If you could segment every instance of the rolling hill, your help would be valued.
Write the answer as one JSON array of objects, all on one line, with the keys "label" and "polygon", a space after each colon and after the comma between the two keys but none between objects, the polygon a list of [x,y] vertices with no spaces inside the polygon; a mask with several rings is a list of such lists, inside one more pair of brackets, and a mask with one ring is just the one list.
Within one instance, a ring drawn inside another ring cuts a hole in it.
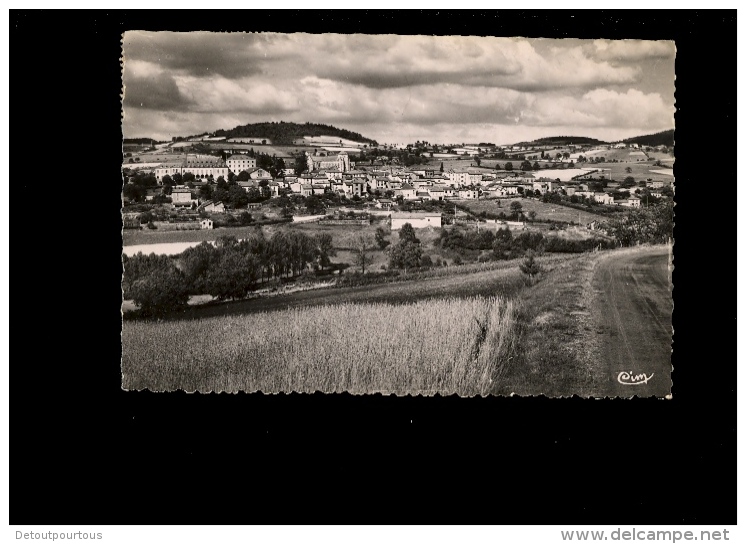
[{"label": "rolling hill", "polygon": [[659,145],[674,146],[674,129],[668,130],[653,134],[636,137],[623,140],[624,143],[636,143],[642,146],[649,146],[654,147]]},{"label": "rolling hill", "polygon": [[549,137],[541,138],[528,142],[520,142],[513,145],[525,147],[528,146],[565,146],[570,144],[579,145],[598,145],[608,143],[603,141],[588,137],[576,136],[558,136],[554,137]]},{"label": "rolling hill", "polygon": [[329,136],[368,144],[374,146],[378,145],[376,141],[365,137],[358,133],[328,125],[312,123],[306,123],[302,124],[290,122],[264,122],[243,125],[227,130],[220,129],[214,132],[215,137],[237,138],[242,137],[257,137],[270,139],[274,145],[292,145],[294,140],[309,136]]}]

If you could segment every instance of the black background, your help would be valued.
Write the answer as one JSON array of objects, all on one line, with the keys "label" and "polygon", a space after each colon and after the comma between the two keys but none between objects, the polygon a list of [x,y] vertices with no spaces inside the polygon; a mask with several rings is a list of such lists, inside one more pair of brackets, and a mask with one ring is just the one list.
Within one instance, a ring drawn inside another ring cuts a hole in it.
[{"label": "black background", "polygon": [[[427,12],[367,11],[226,11],[214,12],[88,12],[10,11],[12,90],[10,205],[14,212],[15,306],[11,413],[10,520],[12,524],[284,524],[312,523],[625,524],[736,524],[735,194],[736,170],[736,12],[648,11]],[[120,390],[121,183],[120,32],[133,29],[463,34],[542,37],[673,39],[676,43],[676,225],[675,230],[673,400],[602,400],[526,398],[467,399],[332,395],[206,395],[133,393]],[[703,194],[702,186],[717,186],[716,195]]]}]

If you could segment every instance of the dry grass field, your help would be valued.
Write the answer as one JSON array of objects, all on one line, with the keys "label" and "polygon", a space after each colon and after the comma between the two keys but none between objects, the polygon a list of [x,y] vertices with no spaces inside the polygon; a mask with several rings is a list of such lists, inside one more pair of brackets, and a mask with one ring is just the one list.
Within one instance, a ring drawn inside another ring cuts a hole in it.
[{"label": "dry grass field", "polygon": [[516,348],[514,326],[514,304],[500,297],[432,300],[400,305],[383,303],[345,304],[308,308],[298,308],[263,314],[209,318],[202,320],[162,322],[125,322],[122,331],[123,352],[122,363],[123,387],[128,390],[166,390],[246,392],[335,392],[366,393],[487,395],[496,389],[505,367]]},{"label": "dry grass field", "polygon": [[[485,211],[492,213],[499,213],[503,210],[507,215],[511,213],[510,207],[512,202],[517,201],[523,206],[523,213],[527,214],[531,211],[535,211],[537,221],[547,220],[578,223],[585,224],[595,220],[603,219],[605,216],[556,204],[546,203],[530,198],[500,198],[502,199],[476,200],[468,200],[456,201],[460,207],[465,207],[474,213]],[[501,206],[497,206],[499,201]]]},{"label": "dry grass field", "polygon": [[[672,176],[650,171],[663,169],[655,165],[654,161],[649,161],[645,162],[604,163],[599,164],[599,167],[610,170],[606,173],[607,177],[615,181],[621,181],[630,176],[634,177],[636,181],[645,180],[650,178],[654,181],[672,181]],[[628,168],[632,169],[630,173],[625,170]]]}]

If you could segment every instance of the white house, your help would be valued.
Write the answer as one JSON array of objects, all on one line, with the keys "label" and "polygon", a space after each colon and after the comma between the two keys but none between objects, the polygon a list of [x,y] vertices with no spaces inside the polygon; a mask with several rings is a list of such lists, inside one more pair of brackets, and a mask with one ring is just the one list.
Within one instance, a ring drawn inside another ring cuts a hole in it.
[{"label": "white house", "polygon": [[450,169],[446,174],[451,181],[453,186],[458,187],[468,185],[470,184],[470,173],[466,170],[456,170]]},{"label": "white house", "polygon": [[477,199],[478,197],[478,191],[475,189],[460,189],[458,192],[458,197],[461,199]]},{"label": "white house", "polygon": [[265,170],[261,168],[250,168],[245,170],[249,175],[249,179],[254,180],[272,180],[271,174]]},{"label": "white house", "polygon": [[592,198],[598,203],[606,205],[614,205],[614,199],[612,195],[607,193],[594,193]]},{"label": "white house", "polygon": [[402,197],[406,200],[409,199],[416,199],[416,192],[413,186],[407,184],[403,184],[400,189]]},{"label": "white house", "polygon": [[391,214],[391,230],[400,230],[404,224],[409,223],[414,228],[441,227],[441,215],[438,213],[432,213],[428,212],[422,213],[397,213],[395,212]]},{"label": "white house", "polygon": [[173,206],[190,206],[194,202],[192,199],[191,190],[187,188],[183,187],[178,187],[172,189],[171,197]]},{"label": "white house", "polygon": [[635,195],[631,195],[627,200],[626,206],[637,208],[641,207],[641,199]]}]

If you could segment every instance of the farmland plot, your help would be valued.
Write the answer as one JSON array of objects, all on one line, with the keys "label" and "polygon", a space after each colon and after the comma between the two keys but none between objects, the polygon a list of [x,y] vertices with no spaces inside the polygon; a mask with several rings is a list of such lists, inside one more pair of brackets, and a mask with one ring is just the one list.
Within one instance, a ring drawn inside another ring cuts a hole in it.
[{"label": "farmland plot", "polygon": [[486,395],[495,389],[515,349],[514,303],[499,297],[471,297],[420,301],[412,304],[394,305],[386,303],[343,304],[311,308],[298,308],[248,316],[228,316],[189,321],[157,322],[124,322],[122,335],[123,351],[122,363],[123,387],[127,389],[246,392],[335,392],[366,393]]}]

